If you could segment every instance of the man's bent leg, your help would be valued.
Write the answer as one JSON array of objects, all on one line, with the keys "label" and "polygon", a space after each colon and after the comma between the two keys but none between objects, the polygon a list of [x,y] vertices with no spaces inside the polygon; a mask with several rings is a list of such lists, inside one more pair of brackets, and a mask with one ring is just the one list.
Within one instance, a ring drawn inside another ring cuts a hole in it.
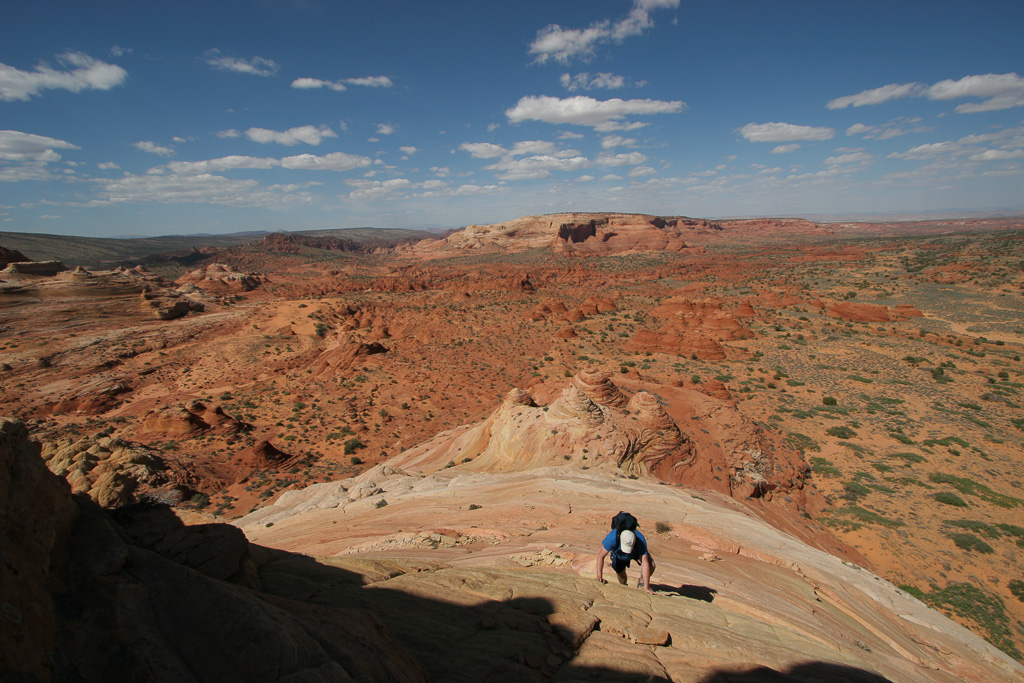
[{"label": "man's bent leg", "polygon": [[613,555],[611,565],[613,570],[616,574],[619,583],[623,585],[628,585],[628,579],[625,570],[628,565],[626,562],[618,561]]}]

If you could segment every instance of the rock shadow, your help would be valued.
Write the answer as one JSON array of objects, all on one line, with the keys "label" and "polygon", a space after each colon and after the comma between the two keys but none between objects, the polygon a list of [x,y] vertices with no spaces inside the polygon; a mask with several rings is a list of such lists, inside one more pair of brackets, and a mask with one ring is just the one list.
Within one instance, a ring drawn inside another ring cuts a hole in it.
[{"label": "rock shadow", "polygon": [[717,592],[716,590],[708,587],[695,585],[685,585],[675,586],[663,584],[651,584],[652,590],[659,593],[675,595],[701,601],[712,603]]},{"label": "rock shadow", "polygon": [[795,665],[781,672],[764,666],[759,666],[745,670],[735,669],[727,671],[719,671],[700,679],[699,683],[820,683],[824,681],[831,683],[893,683],[890,679],[864,669],[842,664],[814,661]]}]

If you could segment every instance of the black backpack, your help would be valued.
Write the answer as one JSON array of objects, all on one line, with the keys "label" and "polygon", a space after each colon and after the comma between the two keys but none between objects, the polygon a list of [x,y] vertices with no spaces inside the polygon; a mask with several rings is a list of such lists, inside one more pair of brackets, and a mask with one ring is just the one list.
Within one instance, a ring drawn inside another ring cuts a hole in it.
[{"label": "black backpack", "polygon": [[638,524],[637,519],[631,514],[627,512],[621,511],[613,517],[611,524],[611,528],[615,533],[615,548],[619,549],[619,539],[621,532],[627,530],[636,532]]}]

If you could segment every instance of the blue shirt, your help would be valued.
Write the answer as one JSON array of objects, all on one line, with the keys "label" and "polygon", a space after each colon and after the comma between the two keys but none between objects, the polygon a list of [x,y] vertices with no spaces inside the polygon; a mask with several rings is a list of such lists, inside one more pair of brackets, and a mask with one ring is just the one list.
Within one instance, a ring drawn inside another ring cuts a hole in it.
[{"label": "blue shirt", "polygon": [[636,537],[636,541],[634,545],[632,553],[628,554],[622,552],[620,547],[616,543],[616,538],[617,532],[613,529],[604,539],[602,543],[603,548],[611,553],[615,557],[621,560],[630,560],[639,561],[644,555],[648,554],[647,544],[642,534],[637,530],[632,531]]}]

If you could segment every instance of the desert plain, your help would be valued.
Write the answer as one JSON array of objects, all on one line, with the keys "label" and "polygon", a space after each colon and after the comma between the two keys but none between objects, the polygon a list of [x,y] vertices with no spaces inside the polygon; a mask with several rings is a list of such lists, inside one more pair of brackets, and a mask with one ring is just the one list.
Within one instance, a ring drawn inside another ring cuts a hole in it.
[{"label": "desert plain", "polygon": [[[482,680],[950,680],[1024,680],[1024,394],[1024,220],[1012,218],[876,223],[818,223],[797,219],[710,220],[629,214],[571,213],[467,227],[444,234],[285,233],[125,261],[0,232],[6,269],[0,272],[0,415],[6,416],[0,510],[4,527],[4,671],[32,680]],[[595,551],[617,510],[634,511],[658,564],[651,597],[636,588],[596,582]]]}]

